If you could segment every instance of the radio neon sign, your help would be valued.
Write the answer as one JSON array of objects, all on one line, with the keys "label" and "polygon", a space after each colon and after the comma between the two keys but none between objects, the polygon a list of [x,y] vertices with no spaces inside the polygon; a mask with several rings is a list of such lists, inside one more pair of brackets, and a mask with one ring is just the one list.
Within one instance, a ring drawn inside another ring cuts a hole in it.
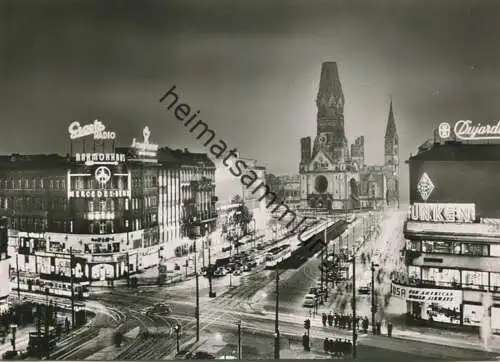
[{"label": "radio neon sign", "polygon": [[71,140],[76,139],[88,136],[93,135],[94,140],[103,140],[110,139],[114,140],[116,137],[116,133],[112,131],[106,131],[106,127],[103,123],[96,119],[93,123],[82,126],[76,121],[70,124],[68,130]]},{"label": "radio neon sign", "polygon": [[[461,140],[500,140],[500,120],[495,124],[483,124],[479,123],[475,124],[469,120],[460,120],[455,123],[453,127],[453,131],[456,137]],[[439,137],[445,139],[451,137],[452,126],[447,122],[442,122],[438,128]]]}]

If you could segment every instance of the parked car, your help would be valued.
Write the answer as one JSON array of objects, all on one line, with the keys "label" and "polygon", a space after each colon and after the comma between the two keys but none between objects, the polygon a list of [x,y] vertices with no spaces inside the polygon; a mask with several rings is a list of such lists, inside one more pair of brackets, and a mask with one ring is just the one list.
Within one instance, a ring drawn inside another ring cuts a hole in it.
[{"label": "parked car", "polygon": [[369,285],[365,285],[358,288],[358,290],[359,294],[369,294],[371,290],[371,289]]},{"label": "parked car", "polygon": [[231,273],[235,276],[240,276],[242,274],[241,269],[235,269],[233,273]]},{"label": "parked car", "polygon": [[184,359],[188,359],[192,356],[191,355],[189,350],[180,350],[177,354],[176,352],[175,359],[177,360]]}]

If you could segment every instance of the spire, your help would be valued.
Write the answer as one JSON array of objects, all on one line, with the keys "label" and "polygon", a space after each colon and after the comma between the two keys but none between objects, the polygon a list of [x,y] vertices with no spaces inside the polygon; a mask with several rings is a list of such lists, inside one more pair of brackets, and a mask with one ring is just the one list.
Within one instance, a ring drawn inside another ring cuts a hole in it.
[{"label": "spire", "polygon": [[334,109],[339,108],[343,111],[344,97],[338,71],[337,62],[323,62],[322,67],[319,88],[316,102],[318,109],[318,117],[326,117],[331,116],[337,113]]},{"label": "spire", "polygon": [[385,136],[385,139],[391,139],[395,138],[397,140],[398,137],[397,132],[395,120],[393,110],[392,96],[391,94],[390,106],[387,124]]}]

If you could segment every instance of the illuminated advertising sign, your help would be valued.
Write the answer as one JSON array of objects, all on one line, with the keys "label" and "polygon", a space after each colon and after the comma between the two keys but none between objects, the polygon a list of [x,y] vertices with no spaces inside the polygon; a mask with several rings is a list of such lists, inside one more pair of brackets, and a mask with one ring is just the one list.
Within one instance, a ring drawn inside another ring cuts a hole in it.
[{"label": "illuminated advertising sign", "polygon": [[461,304],[462,300],[462,291],[457,290],[426,288],[422,288],[400,285],[393,283],[392,286],[392,297],[409,301],[432,303]]},{"label": "illuminated advertising sign", "polygon": [[108,153],[75,153],[75,160],[78,162],[84,162],[86,165],[91,166],[95,164],[101,164],[116,165],[120,162],[126,162],[126,154]]},{"label": "illuminated advertising sign", "polygon": [[470,223],[474,222],[476,218],[475,211],[475,204],[455,204],[433,203],[415,203],[410,206],[409,219],[413,221],[435,222],[446,223]]},{"label": "illuminated advertising sign", "polygon": [[103,123],[96,119],[93,123],[81,126],[79,122],[72,122],[68,128],[69,135],[71,140],[93,135],[94,140],[114,140],[116,137],[116,133],[112,131],[107,131],[106,127]]},{"label": "illuminated advertising sign", "polygon": [[500,121],[493,121],[497,123],[487,124],[478,123],[474,124],[471,120],[461,120],[456,122],[453,126],[447,122],[442,122],[438,128],[438,133],[440,138],[445,139],[452,137],[452,129],[455,136],[461,140],[500,140]]},{"label": "illuminated advertising sign", "polygon": [[153,144],[149,143],[149,140],[151,133],[148,126],[146,126],[143,130],[143,138],[144,138],[143,142],[137,142],[135,138],[133,140],[131,147],[135,149],[137,153],[138,156],[152,157],[156,157],[159,146],[157,144]]},{"label": "illuminated advertising sign", "polygon": [[[93,166],[92,172],[80,173],[74,173],[68,172],[68,198],[131,198],[131,179],[129,173],[112,172],[112,166],[118,166],[118,163],[126,161],[125,154],[109,153],[77,153],[75,156],[75,161],[82,162],[87,166]],[[84,189],[72,189],[73,185],[71,181],[74,177],[81,178],[91,178],[88,182],[79,184],[94,185]],[[119,180],[113,184],[123,185],[127,188],[109,188],[108,185],[113,177],[118,178],[125,178],[126,181]]]}]

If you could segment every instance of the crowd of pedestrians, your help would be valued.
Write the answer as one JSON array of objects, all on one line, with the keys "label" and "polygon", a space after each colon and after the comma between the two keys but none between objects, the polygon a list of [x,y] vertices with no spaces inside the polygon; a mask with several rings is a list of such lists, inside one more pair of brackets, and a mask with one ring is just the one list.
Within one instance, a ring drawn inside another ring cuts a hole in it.
[{"label": "crowd of pedestrians", "polygon": [[351,341],[346,339],[342,339],[338,338],[334,340],[326,337],[323,343],[323,348],[325,352],[331,354],[335,356],[346,356],[351,354],[353,346]]}]

